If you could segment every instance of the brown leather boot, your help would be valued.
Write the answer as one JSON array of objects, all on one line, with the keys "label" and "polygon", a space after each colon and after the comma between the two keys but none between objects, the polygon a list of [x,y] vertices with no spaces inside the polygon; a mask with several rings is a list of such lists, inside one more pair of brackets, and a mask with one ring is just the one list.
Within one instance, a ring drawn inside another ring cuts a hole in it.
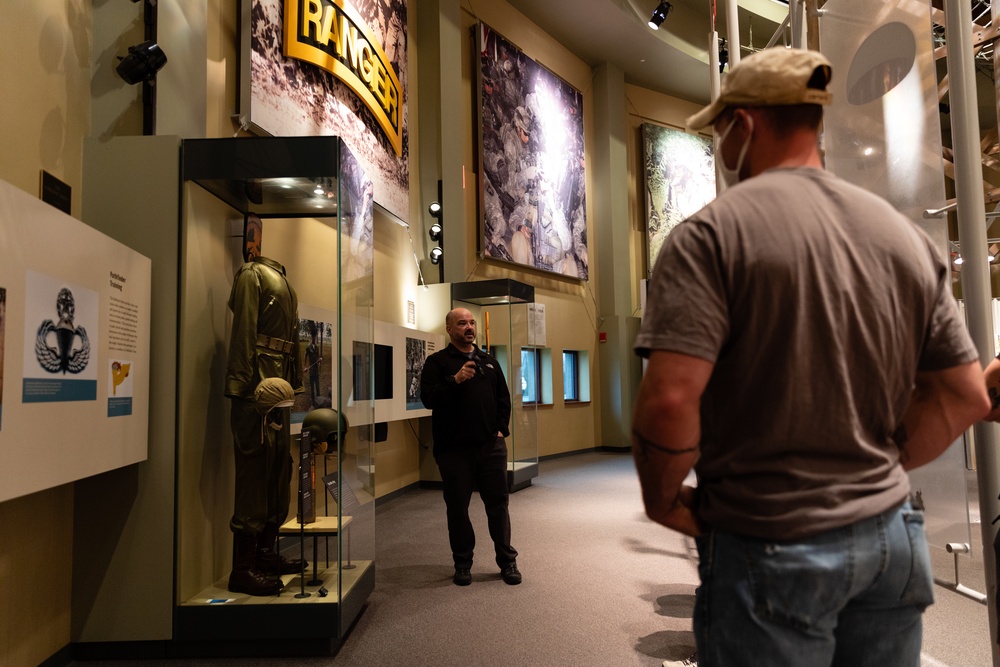
[{"label": "brown leather boot", "polygon": [[270,575],[298,574],[305,571],[308,565],[304,559],[290,560],[274,550],[277,539],[278,529],[278,524],[267,523],[257,541],[256,560],[256,567],[260,572]]},{"label": "brown leather boot", "polygon": [[266,575],[256,569],[254,565],[257,542],[257,537],[252,535],[234,534],[233,567],[229,578],[228,589],[232,592],[243,593],[254,596],[266,596],[277,595],[283,587],[283,583],[279,578]]}]

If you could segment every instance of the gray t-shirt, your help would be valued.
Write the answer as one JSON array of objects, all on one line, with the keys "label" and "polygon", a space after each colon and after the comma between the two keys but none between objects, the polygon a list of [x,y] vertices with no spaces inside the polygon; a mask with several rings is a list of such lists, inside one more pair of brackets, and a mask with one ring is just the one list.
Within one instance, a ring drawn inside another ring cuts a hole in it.
[{"label": "gray t-shirt", "polygon": [[701,455],[695,467],[699,478],[698,517],[717,529],[768,539],[795,539],[852,523],[902,503],[910,488],[892,437],[908,403],[917,371],[942,370],[979,358],[953,298],[949,270],[928,236],[883,200],[818,168],[769,170],[733,188],[674,229],[667,238],[655,264],[645,314],[635,346],[640,356],[661,349],[713,361],[714,368],[701,402]]}]

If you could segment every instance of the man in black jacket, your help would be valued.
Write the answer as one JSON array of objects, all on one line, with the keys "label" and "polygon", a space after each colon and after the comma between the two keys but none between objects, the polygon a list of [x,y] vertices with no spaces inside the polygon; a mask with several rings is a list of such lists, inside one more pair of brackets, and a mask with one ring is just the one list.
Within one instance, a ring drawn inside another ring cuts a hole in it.
[{"label": "man in black jacket", "polygon": [[517,551],[510,546],[511,529],[508,509],[507,452],[504,437],[509,435],[508,425],[511,408],[510,396],[504,375],[497,360],[475,346],[476,324],[471,311],[457,307],[446,315],[446,329],[451,342],[446,348],[428,357],[421,373],[421,400],[432,412],[433,452],[442,476],[450,542],[455,566],[454,584],[470,585],[475,536],[468,511],[473,489],[477,487],[486,510],[490,534],[495,546],[496,562],[506,583],[514,586],[522,581],[516,562]]}]

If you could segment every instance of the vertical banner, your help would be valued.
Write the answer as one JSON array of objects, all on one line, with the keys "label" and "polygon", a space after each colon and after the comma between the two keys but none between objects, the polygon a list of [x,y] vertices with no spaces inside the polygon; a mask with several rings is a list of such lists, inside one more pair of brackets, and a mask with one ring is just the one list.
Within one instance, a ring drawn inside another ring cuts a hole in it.
[{"label": "vertical banner", "polygon": [[864,0],[828,0],[820,23],[821,50],[832,62],[834,74],[830,86],[834,99],[824,115],[824,143],[827,168],[838,176],[878,194],[928,232],[939,245],[942,253],[947,254],[947,229],[944,219],[928,220],[923,217],[923,210],[941,208],[946,200],[937,88],[937,74],[933,50],[929,2],[918,0],[896,0],[874,3]]}]

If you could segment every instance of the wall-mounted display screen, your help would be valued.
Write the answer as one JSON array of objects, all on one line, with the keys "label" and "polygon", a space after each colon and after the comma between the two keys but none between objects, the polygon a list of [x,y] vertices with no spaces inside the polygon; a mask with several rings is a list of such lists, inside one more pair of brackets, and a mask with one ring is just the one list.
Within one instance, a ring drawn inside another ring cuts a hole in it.
[{"label": "wall-mounted display screen", "polygon": [[393,395],[393,364],[393,348],[387,345],[375,344],[354,341],[353,348],[353,395],[355,401],[392,399]]}]

